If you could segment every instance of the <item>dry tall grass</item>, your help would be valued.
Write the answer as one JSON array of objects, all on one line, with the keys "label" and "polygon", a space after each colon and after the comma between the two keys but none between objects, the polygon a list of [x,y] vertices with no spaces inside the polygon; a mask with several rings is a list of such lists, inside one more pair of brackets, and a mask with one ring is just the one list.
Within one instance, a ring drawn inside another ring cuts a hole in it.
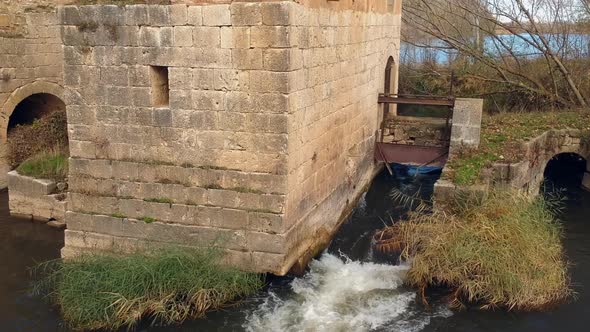
[{"label": "dry tall grass", "polygon": [[454,291],[450,301],[452,306],[459,307],[465,303],[476,304],[485,309],[495,307],[529,311],[542,310],[562,302],[572,295],[568,275],[568,267],[561,242],[561,227],[554,217],[560,206],[557,200],[530,196],[514,191],[495,191],[484,197],[465,196],[447,211],[437,210],[431,213],[413,213],[407,220],[381,233],[380,249],[388,251],[401,250],[404,258],[412,263],[408,275],[408,284],[423,290],[429,287],[447,287]]}]

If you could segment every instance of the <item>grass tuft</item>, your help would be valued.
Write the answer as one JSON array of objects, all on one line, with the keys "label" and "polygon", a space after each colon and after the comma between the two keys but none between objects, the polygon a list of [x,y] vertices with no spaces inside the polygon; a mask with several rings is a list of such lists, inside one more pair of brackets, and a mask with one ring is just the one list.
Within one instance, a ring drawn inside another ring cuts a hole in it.
[{"label": "grass tuft", "polygon": [[68,157],[66,152],[56,146],[55,148],[37,154],[24,161],[16,170],[20,174],[36,178],[49,179],[57,181],[63,181],[66,179],[68,171]]},{"label": "grass tuft", "polygon": [[140,219],[140,220],[148,224],[149,224],[153,223],[157,221],[155,218],[147,216],[145,216]]},{"label": "grass tuft", "polygon": [[411,213],[408,221],[401,222],[378,235],[378,247],[387,251],[401,250],[402,256],[412,264],[407,277],[410,285],[424,290],[430,287],[447,287],[452,290],[451,305],[461,308],[465,303],[476,304],[485,309],[497,307],[529,311],[542,310],[565,301],[572,295],[569,282],[568,268],[561,242],[561,227],[554,217],[560,208],[559,199],[534,197],[513,191],[496,191],[482,197],[464,195],[445,211],[435,209],[432,213]]},{"label": "grass tuft", "polygon": [[145,202],[160,203],[168,204],[172,204],[174,203],[172,199],[160,197],[156,198],[148,198],[144,199]]},{"label": "grass tuft", "polygon": [[34,271],[36,275],[41,277],[35,286],[35,291],[49,296],[60,308],[66,321],[75,329],[109,329],[113,330],[125,327],[131,328],[143,319],[148,319],[155,323],[179,323],[185,320],[203,317],[208,310],[219,308],[240,297],[254,293],[263,286],[261,275],[243,272],[217,264],[221,256],[219,251],[211,249],[203,249],[199,250],[174,248],[156,251],[151,253],[135,253],[128,256],[100,255],[88,255],[65,261],[58,260],[42,264]]}]

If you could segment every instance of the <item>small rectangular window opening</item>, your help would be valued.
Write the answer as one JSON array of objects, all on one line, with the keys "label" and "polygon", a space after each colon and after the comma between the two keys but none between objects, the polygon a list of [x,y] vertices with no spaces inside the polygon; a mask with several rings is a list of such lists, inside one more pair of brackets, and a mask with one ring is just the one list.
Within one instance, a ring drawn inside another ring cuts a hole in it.
[{"label": "small rectangular window opening", "polygon": [[152,105],[155,107],[165,107],[169,106],[169,83],[168,68],[161,66],[151,66],[150,76],[151,82],[151,91]]}]

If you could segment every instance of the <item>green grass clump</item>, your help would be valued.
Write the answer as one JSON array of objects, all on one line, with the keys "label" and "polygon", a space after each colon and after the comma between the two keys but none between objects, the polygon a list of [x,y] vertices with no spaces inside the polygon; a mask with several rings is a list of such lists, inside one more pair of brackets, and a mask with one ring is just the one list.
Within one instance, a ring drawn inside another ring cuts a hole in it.
[{"label": "green grass clump", "polygon": [[482,197],[463,197],[445,211],[437,210],[430,214],[418,213],[411,214],[409,219],[384,232],[391,234],[389,242],[391,250],[402,248],[402,256],[412,264],[408,273],[408,283],[423,290],[430,287],[449,287],[452,291],[451,304],[460,308],[465,303],[476,304],[485,309],[496,307],[521,310],[542,310],[562,302],[572,295],[569,282],[568,267],[561,242],[561,228],[554,216],[560,205],[553,199],[535,198],[515,191],[497,191]]},{"label": "green grass clump", "polygon": [[148,224],[150,224],[157,221],[156,220],[156,219],[152,217],[146,216],[145,216],[140,219],[140,220]]},{"label": "green grass clump", "polygon": [[67,177],[68,169],[68,158],[67,154],[58,148],[53,148],[53,149],[39,153],[26,160],[17,168],[17,172],[22,175],[33,177],[35,178],[50,179],[58,181],[62,181]]},{"label": "green grass clump", "polygon": [[185,320],[203,317],[208,310],[223,307],[233,300],[254,293],[264,285],[261,275],[243,272],[217,264],[221,256],[219,251],[211,249],[196,250],[175,248],[161,250],[150,253],[136,253],[126,256],[102,255],[88,255],[64,261],[58,260],[40,265],[35,272],[42,277],[36,285],[36,291],[47,294],[60,308],[64,318],[73,329],[118,329],[122,327],[132,327],[144,318],[155,323],[179,323]]},{"label": "green grass clump", "polygon": [[172,199],[160,197],[158,198],[148,198],[144,199],[145,202],[160,203],[168,204],[172,204],[174,203]]}]

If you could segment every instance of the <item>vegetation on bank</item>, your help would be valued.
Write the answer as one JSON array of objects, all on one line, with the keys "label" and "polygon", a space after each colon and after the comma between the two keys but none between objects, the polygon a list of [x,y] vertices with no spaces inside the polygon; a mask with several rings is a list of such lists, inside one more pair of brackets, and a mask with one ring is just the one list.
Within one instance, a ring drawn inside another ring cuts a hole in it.
[{"label": "vegetation on bank", "polygon": [[[452,81],[455,95],[465,97],[486,98],[485,109],[489,111],[514,111],[580,107],[587,107],[590,103],[590,77],[585,74],[590,65],[590,59],[587,47],[590,17],[590,7],[563,0],[549,1],[542,0],[514,1],[507,7],[505,3],[479,0],[406,0],[403,6],[402,40],[406,43],[402,50],[400,65],[400,93],[447,95]],[[535,10],[546,12],[542,19],[536,15]]]},{"label": "vegetation on bank", "polygon": [[19,174],[36,178],[49,179],[60,182],[65,180],[68,174],[68,152],[62,148],[58,147],[55,147],[47,151],[43,151],[27,159],[17,167],[17,171]]},{"label": "vegetation on bank", "polygon": [[525,112],[501,113],[493,115],[484,115],[482,123],[480,147],[476,150],[464,152],[450,160],[448,166],[451,171],[449,175],[454,183],[461,185],[469,185],[477,183],[483,169],[491,166],[494,162],[501,161],[511,163],[521,161],[524,156],[522,148],[524,143],[550,129],[576,129],[590,132],[590,111],[586,110],[570,111]]},{"label": "vegetation on bank", "polygon": [[68,153],[63,148],[55,147],[47,151],[43,151],[29,158],[17,167],[16,171],[20,174],[40,179],[50,179],[56,181],[64,181],[68,175]]},{"label": "vegetation on bank", "polygon": [[10,129],[8,133],[8,159],[11,167],[16,168],[24,161],[38,154],[52,150],[56,146],[61,146],[66,152],[68,147],[67,124],[67,117],[65,111],[55,111],[35,120],[30,124],[22,124]]},{"label": "vegetation on bank", "polygon": [[175,248],[158,250],[150,253],[136,253],[126,256],[117,256],[104,254],[83,256],[66,261],[58,260],[40,265],[35,271],[40,278],[36,286],[36,291],[45,294],[60,307],[65,320],[75,329],[115,329],[134,326],[143,319],[156,323],[170,324],[183,322],[184,320],[203,317],[208,310],[217,309],[240,297],[254,293],[263,286],[262,275],[243,272],[218,264],[222,254],[216,249],[185,249]]},{"label": "vegetation on bank", "polygon": [[403,221],[379,234],[378,247],[385,251],[402,251],[402,257],[411,263],[407,281],[412,286],[424,290],[431,287],[447,287],[453,292],[450,298],[451,306],[460,307],[466,303],[479,305],[483,309],[498,307],[519,310],[541,310],[564,301],[572,295],[568,275],[568,267],[561,242],[561,227],[554,217],[561,205],[558,199],[534,197],[515,191],[494,191],[482,197],[463,195],[444,211],[436,210],[431,213],[411,213],[408,221]]}]

